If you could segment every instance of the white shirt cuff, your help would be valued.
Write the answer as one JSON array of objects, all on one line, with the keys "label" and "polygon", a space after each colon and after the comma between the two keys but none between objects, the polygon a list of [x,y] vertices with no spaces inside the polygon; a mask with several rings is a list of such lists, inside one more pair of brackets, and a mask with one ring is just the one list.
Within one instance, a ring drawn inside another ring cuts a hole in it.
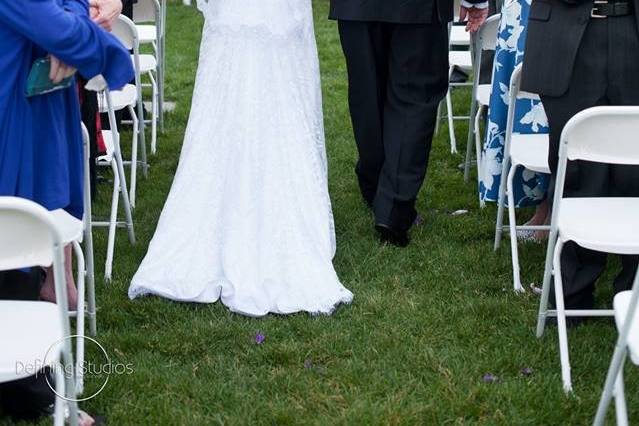
[{"label": "white shirt cuff", "polygon": [[468,8],[472,8],[483,9],[490,7],[488,1],[476,4],[471,3],[465,0],[461,0],[461,6]]}]

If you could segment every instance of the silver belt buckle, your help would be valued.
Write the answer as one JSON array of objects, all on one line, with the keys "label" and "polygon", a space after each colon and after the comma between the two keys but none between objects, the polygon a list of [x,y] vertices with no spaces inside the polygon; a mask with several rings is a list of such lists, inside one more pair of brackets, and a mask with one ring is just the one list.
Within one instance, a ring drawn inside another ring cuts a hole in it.
[{"label": "silver belt buckle", "polygon": [[[590,18],[602,19],[606,19],[608,17],[604,15],[600,15],[595,12],[595,8],[593,7],[591,10]],[[609,2],[606,0],[595,0],[594,3],[595,5],[600,4],[606,4]]]}]

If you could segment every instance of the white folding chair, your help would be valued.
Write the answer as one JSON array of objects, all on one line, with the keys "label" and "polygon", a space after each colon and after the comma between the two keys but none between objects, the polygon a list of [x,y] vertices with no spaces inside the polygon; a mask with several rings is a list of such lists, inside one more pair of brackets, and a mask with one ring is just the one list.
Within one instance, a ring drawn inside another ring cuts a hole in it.
[{"label": "white folding chair", "polygon": [[[566,310],[564,304],[563,286],[561,272],[561,253],[565,243],[571,241],[586,249],[622,255],[639,255],[639,198],[564,198],[564,187],[568,160],[574,161],[579,160],[624,165],[639,165],[639,147],[636,136],[639,132],[639,107],[606,106],[587,109],[574,116],[566,125],[562,132],[551,225],[537,327],[537,337],[543,336],[547,316],[556,316],[559,340],[563,387],[566,392],[570,392],[572,388],[567,335],[566,317],[614,316],[614,310]],[[548,310],[548,299],[553,275],[556,306],[554,310]]]},{"label": "white folding chair", "polygon": [[616,295],[613,303],[616,325],[619,332],[617,343],[606,379],[602,395],[594,422],[595,426],[603,425],[608,407],[613,396],[615,400],[615,412],[618,425],[629,425],[625,395],[623,370],[626,358],[629,352],[631,360],[635,365],[639,365],[639,317],[636,312],[639,298],[639,271],[636,275],[632,291],[625,291]]},{"label": "white folding chair", "polygon": [[[149,87],[152,89],[151,108],[151,118],[144,121],[151,124],[151,153],[155,154],[157,150],[157,126],[159,121],[160,101],[160,92],[159,88],[161,81],[159,77],[163,75],[162,64],[163,59],[161,55],[162,51],[163,34],[162,15],[163,11],[158,0],[140,0],[134,4],[133,15],[136,29],[140,38],[140,43],[151,43],[154,48],[154,54],[140,54],[139,59],[141,76],[147,76],[149,83],[143,83],[141,87]],[[138,24],[141,22],[153,22],[153,25]]]},{"label": "white folding chair", "polygon": [[[469,116],[455,116],[452,101],[452,88],[459,87],[470,87],[473,83],[454,83],[450,82],[453,73],[456,68],[466,73],[472,73],[473,69],[472,55],[469,49],[471,42],[471,34],[465,31],[465,26],[461,26],[449,24],[449,73],[448,77],[449,83],[449,88],[445,97],[438,107],[435,134],[439,134],[440,126],[441,121],[445,118],[448,124],[450,148],[451,154],[458,153],[457,148],[454,122],[457,120],[466,120]],[[442,118],[442,103],[446,108],[446,116]],[[451,50],[456,47],[465,50]]]},{"label": "white folding chair", "polygon": [[[152,55],[156,60],[156,66],[155,70],[156,74],[158,108],[157,113],[154,117],[160,124],[163,130],[164,79],[165,73],[165,54],[166,0],[162,0],[162,4],[157,0],[138,0],[133,6],[133,18],[139,37],[140,44],[151,44],[156,54]],[[155,139],[152,139],[152,153],[155,153]],[[148,60],[143,58],[142,63]]]},{"label": "white folding chair", "polygon": [[[111,130],[101,132],[106,148],[107,153],[96,160],[98,165],[111,167],[113,174],[113,183],[112,200],[109,221],[92,221],[92,227],[108,227],[108,233],[107,252],[105,264],[105,281],[110,282],[112,275],[112,269],[115,247],[116,227],[127,227],[130,243],[135,245],[135,235],[132,214],[132,208],[130,203],[123,160],[120,148],[120,137],[115,116],[114,102],[111,96],[111,92],[108,88],[102,76],[98,76],[87,82],[86,89],[98,92],[98,98],[101,110],[107,111]],[[121,196],[125,214],[125,222],[118,221],[119,200]]]},{"label": "white folding chair", "polygon": [[[139,40],[135,24],[124,15],[120,15],[113,27],[112,33],[120,40],[125,47],[133,51],[132,59],[135,72],[135,85],[127,84],[122,89],[111,91],[113,102],[113,107],[116,112],[127,108],[132,120],[133,132],[131,162],[125,162],[131,166],[130,191],[131,206],[135,208],[136,204],[137,182],[137,167],[141,165],[145,178],[147,175],[148,167],[145,138],[145,123],[142,96],[141,73],[141,59],[139,49]],[[138,145],[141,153],[142,160],[138,163]],[[100,112],[106,112],[102,103]],[[133,110],[136,106],[137,112]]]},{"label": "white folding chair", "polygon": [[0,301],[0,383],[18,380],[33,375],[33,367],[37,366],[37,370],[49,366],[55,373],[56,402],[55,406],[54,425],[64,425],[65,410],[68,405],[71,425],[77,425],[78,407],[75,401],[77,369],[73,361],[66,278],[64,267],[64,251],[68,231],[55,215],[31,201],[13,197],[0,197],[0,271],[12,270],[35,266],[53,266],[55,288],[57,304],[40,301]]},{"label": "white folding chair", "polygon": [[[481,129],[480,127],[483,110],[489,106],[492,89],[492,83],[484,84],[480,84],[481,72],[481,61],[483,56],[483,52],[496,50],[501,14],[495,14],[487,19],[476,34],[473,52],[474,56],[474,76],[470,110],[466,156],[464,171],[464,177],[465,181],[469,181],[470,169],[472,161],[471,149],[473,140],[475,144],[478,187],[481,180],[481,156],[482,150]],[[484,203],[480,196],[480,205],[484,208]]]},{"label": "white folding chair", "polygon": [[[494,247],[495,251],[500,247],[503,231],[509,231],[510,235],[514,290],[518,292],[525,292],[524,288],[521,283],[517,234],[517,230],[549,230],[550,226],[517,225],[516,218],[516,203],[514,198],[513,179],[519,166],[535,172],[549,174],[550,170],[548,163],[549,139],[548,134],[522,134],[514,132],[514,128],[516,113],[516,104],[519,99],[528,99],[532,101],[539,99],[537,95],[524,92],[520,90],[522,65],[520,63],[515,69],[511,77],[509,93],[509,105],[503,155],[501,181],[499,189],[495,239]],[[503,223],[506,195],[508,200],[509,225],[504,227]]]}]

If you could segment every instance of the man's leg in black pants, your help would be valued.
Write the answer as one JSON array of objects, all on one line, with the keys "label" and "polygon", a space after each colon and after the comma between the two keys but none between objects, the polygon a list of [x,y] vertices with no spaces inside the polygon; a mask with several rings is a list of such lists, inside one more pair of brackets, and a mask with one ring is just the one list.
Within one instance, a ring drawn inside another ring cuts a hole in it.
[{"label": "man's leg in black pants", "polygon": [[[609,26],[608,20],[591,20],[585,34],[576,61],[571,86],[564,96],[557,98],[541,97],[547,113],[551,130],[549,159],[552,172],[556,173],[560,135],[567,121],[578,112],[590,107],[600,105],[639,105],[639,84],[636,80],[639,64],[635,56],[623,54],[617,57],[608,54],[611,48],[620,52],[635,51],[639,48],[639,42],[634,17],[614,18],[615,26]],[[585,162],[569,163],[566,179],[565,197],[639,196],[639,171],[636,167],[618,166]],[[594,284],[605,268],[607,255],[582,248],[573,243],[567,243],[562,254],[562,274],[567,308],[592,308],[594,301]],[[623,271],[617,278],[614,285],[616,292],[629,288],[634,278],[637,262],[637,257],[623,257]],[[621,45],[622,41],[630,45]]]},{"label": "man's leg in black pants", "polygon": [[[588,309],[593,307],[594,301],[594,286],[596,281],[606,268],[607,254],[583,248],[572,242],[567,242],[563,249],[561,259],[565,304],[567,309]],[[568,167],[564,192],[564,197],[578,197],[605,196],[608,179],[608,165],[583,162],[571,162]],[[542,98],[549,120],[551,131],[550,139],[551,143],[550,150],[552,158],[550,162],[553,177],[556,176],[559,144],[562,130],[569,119],[577,113],[590,107],[604,104],[603,100],[590,101],[586,98],[574,99],[567,96],[554,99]]]},{"label": "man's leg in black pants", "polygon": [[383,115],[384,101],[386,97],[387,75],[387,59],[388,45],[384,29],[384,24],[352,21],[338,21],[341,41],[347,64],[349,80],[349,105],[354,134],[359,154],[356,170],[362,195],[368,205],[372,206],[377,189],[379,177],[384,161],[383,134]]},{"label": "man's leg in black pants", "polygon": [[[560,139],[564,126],[574,115],[583,110],[594,106],[607,104],[606,94],[607,70],[607,42],[606,23],[591,21],[585,33],[576,61],[570,88],[562,97],[541,97],[549,120],[550,130],[550,139],[549,162],[553,177],[556,176]],[[605,268],[607,255],[582,248],[569,241],[564,247],[561,258],[562,266],[562,276],[566,308],[570,309],[581,308],[592,308],[594,301],[594,284]],[[608,183],[608,165],[580,162],[570,162],[567,172],[564,197],[604,196]]]},{"label": "man's leg in black pants", "polygon": [[[639,52],[639,33],[637,29],[637,21],[633,15],[614,19],[614,25],[609,28],[611,38],[610,45],[619,53],[611,58],[610,73],[610,80],[608,90],[608,97],[612,105],[639,105],[639,58],[636,54],[627,54],[627,52]],[[609,196],[618,197],[639,197],[639,166],[611,165]],[[622,270],[615,280],[614,287],[616,292],[631,289],[636,273],[639,262],[639,256],[621,256]]]},{"label": "man's leg in black pants", "polygon": [[384,143],[385,159],[374,204],[376,223],[400,233],[407,233],[416,217],[415,202],[425,177],[436,121],[437,108],[446,93],[448,86],[448,39],[447,26],[443,24],[406,25],[398,24],[392,26],[392,34],[390,40],[389,73],[386,102],[384,110]]}]

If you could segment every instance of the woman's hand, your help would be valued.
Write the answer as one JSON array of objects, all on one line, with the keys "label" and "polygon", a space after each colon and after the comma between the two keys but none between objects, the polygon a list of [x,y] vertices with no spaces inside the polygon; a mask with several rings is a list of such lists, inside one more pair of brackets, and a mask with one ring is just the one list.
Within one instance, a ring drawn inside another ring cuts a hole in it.
[{"label": "woman's hand", "polygon": [[51,55],[50,58],[51,64],[49,78],[53,83],[57,84],[67,78],[72,76],[76,73],[76,69],[62,62],[56,57]]},{"label": "woman's hand", "polygon": [[122,4],[121,0],[90,0],[90,16],[93,21],[104,29],[110,32],[115,21],[122,11]]},{"label": "woman's hand", "polygon": [[466,31],[474,33],[478,31],[481,26],[486,20],[489,12],[488,8],[479,8],[473,7],[469,8],[461,5],[460,14],[460,21],[463,22],[468,19],[466,27]]}]

